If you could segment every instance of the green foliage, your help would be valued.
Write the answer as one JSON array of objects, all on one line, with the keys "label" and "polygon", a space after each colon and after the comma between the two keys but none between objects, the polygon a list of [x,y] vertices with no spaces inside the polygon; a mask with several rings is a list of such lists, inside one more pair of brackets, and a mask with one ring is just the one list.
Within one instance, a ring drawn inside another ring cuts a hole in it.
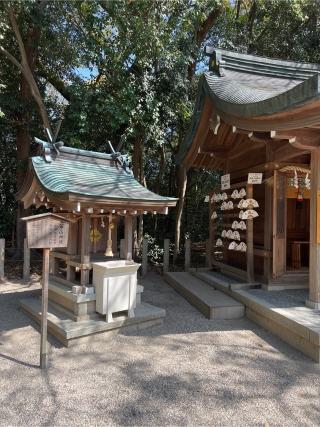
[{"label": "green foliage", "polygon": [[[11,5],[14,9],[23,38],[26,42],[31,29],[39,31],[35,72],[41,91],[45,94],[46,83],[50,82],[70,103],[67,109],[47,94],[46,104],[53,122],[64,114],[65,118],[59,136],[66,144],[81,148],[108,151],[107,139],[117,147],[132,154],[138,141],[142,144],[144,177],[149,188],[171,196],[176,195],[175,174],[175,154],[185,135],[192,114],[197,88],[198,75],[190,73],[195,62],[199,69],[204,69],[203,44],[209,44],[239,51],[301,61],[320,62],[319,35],[320,8],[318,0],[242,0],[237,14],[238,1],[216,0],[162,0],[75,1],[67,0],[46,2],[26,1],[0,2],[0,44],[20,60],[18,50],[8,19],[6,6]],[[1,178],[0,234],[10,236],[15,216],[14,193],[16,189],[16,150],[15,137],[18,129],[26,128],[31,136],[44,136],[37,109],[32,99],[28,103],[21,98],[21,75],[5,56],[0,54],[0,156]],[[193,240],[206,240],[209,214],[203,200],[217,180],[217,172],[190,172],[182,234],[189,233]],[[156,238],[173,237],[174,213],[172,209],[165,218],[145,218],[145,230]],[[197,33],[211,13],[216,13],[218,20],[208,35],[198,44]],[[77,68],[90,70],[91,78],[80,76]],[[28,122],[18,121],[22,113],[28,113]],[[164,165],[159,172],[161,161]]]}]

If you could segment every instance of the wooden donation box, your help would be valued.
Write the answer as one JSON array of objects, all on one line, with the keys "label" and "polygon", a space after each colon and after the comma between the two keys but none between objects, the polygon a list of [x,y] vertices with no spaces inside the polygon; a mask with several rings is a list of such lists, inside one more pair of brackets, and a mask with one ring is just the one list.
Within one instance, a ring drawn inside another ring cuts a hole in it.
[{"label": "wooden donation box", "polygon": [[136,305],[137,279],[137,271],[140,266],[140,264],[127,260],[117,260],[113,261],[101,262],[92,263],[93,271],[93,284],[95,288],[96,298],[96,310],[98,313],[106,315],[106,322],[113,322],[112,314],[117,312],[128,311],[128,317],[134,317],[134,309]]}]

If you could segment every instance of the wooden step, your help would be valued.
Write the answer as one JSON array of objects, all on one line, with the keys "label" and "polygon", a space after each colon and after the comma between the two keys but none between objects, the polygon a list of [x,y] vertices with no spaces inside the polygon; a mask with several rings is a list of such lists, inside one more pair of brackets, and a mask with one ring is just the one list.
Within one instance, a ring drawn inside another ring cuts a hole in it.
[{"label": "wooden step", "polygon": [[179,293],[185,297],[186,299],[209,319],[231,319],[243,317],[245,310],[243,304],[224,294],[224,293],[214,289],[209,285],[189,273],[183,272],[169,272],[164,275],[165,280]]}]

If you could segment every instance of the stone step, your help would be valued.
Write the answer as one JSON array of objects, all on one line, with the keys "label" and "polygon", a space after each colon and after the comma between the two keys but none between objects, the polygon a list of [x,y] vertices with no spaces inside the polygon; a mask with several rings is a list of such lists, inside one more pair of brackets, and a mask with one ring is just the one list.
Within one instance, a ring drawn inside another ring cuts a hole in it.
[{"label": "stone step", "polygon": [[50,275],[49,279],[56,282],[60,283],[71,289],[72,289],[73,286],[77,284],[80,285],[80,283],[75,283],[68,280],[60,276],[54,275]]},{"label": "stone step", "polygon": [[[76,322],[70,319],[68,315],[59,311],[49,303],[48,314],[48,331],[64,345],[69,346],[74,343],[78,342],[79,338],[90,337],[90,342],[95,334],[119,329],[125,327],[134,327],[140,329],[161,324],[165,315],[165,310],[146,303],[143,303],[134,309],[135,317],[129,318],[126,316],[118,316],[113,319],[113,322],[107,323],[105,317],[99,316],[95,319],[88,320],[84,320]],[[20,306],[23,311],[39,323],[41,318],[41,301],[36,297],[31,297],[20,300]]]},{"label": "stone step", "polygon": [[49,281],[49,300],[57,305],[62,307],[72,313],[74,320],[77,321],[88,319],[96,314],[96,295],[73,294],[69,286],[66,286],[59,282],[55,280],[51,277]]},{"label": "stone step", "polygon": [[236,281],[235,279],[228,277],[220,273],[209,271],[207,272],[197,272],[193,273],[197,278],[203,281],[216,289],[220,290],[227,293],[231,290],[242,289],[252,289],[259,288],[262,286],[258,283],[252,283]]},{"label": "stone step", "polygon": [[198,278],[186,272],[167,272],[164,277],[167,282],[179,293],[186,298],[186,299],[209,319],[232,319],[244,316],[245,310],[244,305],[218,290],[216,290]]}]

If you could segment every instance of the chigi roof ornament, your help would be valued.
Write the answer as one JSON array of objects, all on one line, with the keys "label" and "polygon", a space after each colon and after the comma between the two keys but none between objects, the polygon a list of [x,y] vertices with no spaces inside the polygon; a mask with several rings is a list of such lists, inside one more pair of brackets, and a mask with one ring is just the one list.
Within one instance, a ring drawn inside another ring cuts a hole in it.
[{"label": "chigi roof ornament", "polygon": [[40,149],[41,153],[44,157],[46,162],[51,163],[53,159],[52,158],[52,152],[53,152],[57,155],[61,154],[60,153],[59,149],[65,144],[61,141],[56,142],[57,137],[61,126],[62,120],[59,120],[56,130],[54,135],[52,135],[51,130],[47,128],[45,128],[47,139],[47,141],[44,141],[38,138],[34,138],[35,142],[40,145]]},{"label": "chigi roof ornament", "polygon": [[108,141],[108,145],[109,145],[111,151],[111,155],[114,160],[119,163],[124,170],[128,173],[130,173],[132,174],[131,166],[129,158],[129,155],[125,154],[126,155],[122,155],[120,152],[116,152],[113,147],[110,141]]},{"label": "chigi roof ornament", "polygon": [[213,71],[217,73],[221,77],[225,75],[223,69],[223,65],[224,67],[226,61],[222,60],[222,56],[221,52],[212,48],[207,46],[205,49],[205,54],[210,57],[209,58],[209,71]]}]

